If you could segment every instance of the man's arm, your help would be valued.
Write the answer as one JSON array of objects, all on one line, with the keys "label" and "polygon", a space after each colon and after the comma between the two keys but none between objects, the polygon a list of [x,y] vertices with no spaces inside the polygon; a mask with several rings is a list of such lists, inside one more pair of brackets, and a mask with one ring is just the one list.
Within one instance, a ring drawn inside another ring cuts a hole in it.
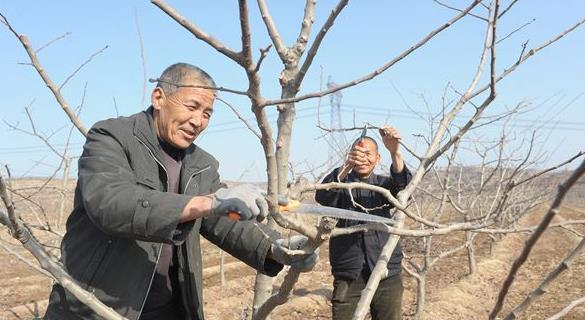
[{"label": "man's arm", "polygon": [[401,173],[404,168],[404,163],[402,153],[400,149],[400,143],[401,137],[399,132],[395,128],[387,126],[385,126],[379,129],[380,134],[385,147],[390,153],[392,160],[392,164],[391,168],[394,173]]},{"label": "man's arm", "polygon": [[283,265],[271,259],[269,255],[273,241],[280,238],[280,234],[263,224],[241,221],[232,221],[225,217],[215,217],[213,216],[202,220],[200,233],[208,240],[238,259],[255,269],[270,276],[274,276],[282,270]]},{"label": "man's arm", "polygon": [[393,127],[384,126],[379,131],[385,147],[390,153],[392,160],[390,174],[392,178],[390,187],[388,186],[392,194],[396,196],[399,191],[403,190],[410,181],[412,176],[411,173],[405,165],[400,147],[400,143],[401,137],[399,132]]},{"label": "man's arm", "polygon": [[[339,189],[332,189],[328,190],[316,190],[315,197],[315,201],[320,204],[325,206],[336,207],[340,206],[341,197],[344,191],[345,190]],[[343,170],[343,166],[335,169],[326,176],[322,181],[323,184],[331,182],[337,182],[341,171]]]}]

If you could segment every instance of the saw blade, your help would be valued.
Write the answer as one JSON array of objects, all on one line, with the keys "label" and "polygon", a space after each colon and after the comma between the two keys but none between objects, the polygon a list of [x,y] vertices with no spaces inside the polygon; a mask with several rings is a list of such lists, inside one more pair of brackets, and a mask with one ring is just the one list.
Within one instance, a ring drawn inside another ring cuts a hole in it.
[{"label": "saw blade", "polygon": [[301,204],[293,210],[290,211],[294,213],[315,215],[319,216],[330,217],[340,219],[344,219],[368,222],[381,223],[392,225],[395,225],[395,220],[385,217],[359,212],[349,210],[330,207],[306,204]]}]

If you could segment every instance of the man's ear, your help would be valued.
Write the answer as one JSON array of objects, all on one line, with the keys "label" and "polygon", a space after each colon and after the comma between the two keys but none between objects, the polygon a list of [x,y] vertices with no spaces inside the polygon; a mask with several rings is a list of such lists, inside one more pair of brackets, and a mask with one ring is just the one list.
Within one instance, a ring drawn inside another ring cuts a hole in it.
[{"label": "man's ear", "polygon": [[165,95],[161,88],[157,87],[155,87],[152,92],[151,95],[151,103],[155,110],[159,110],[162,108],[165,97]]}]

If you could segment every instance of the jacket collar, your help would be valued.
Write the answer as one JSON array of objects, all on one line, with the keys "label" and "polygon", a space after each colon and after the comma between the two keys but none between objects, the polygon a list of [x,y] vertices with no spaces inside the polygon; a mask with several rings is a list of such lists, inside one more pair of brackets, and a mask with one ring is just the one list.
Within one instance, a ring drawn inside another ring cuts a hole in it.
[{"label": "jacket collar", "polygon": [[371,173],[367,179],[362,179],[358,176],[356,172],[352,170],[347,176],[348,182],[362,182],[370,184],[374,184],[376,183],[378,179],[377,180],[378,175],[373,172]]},{"label": "jacket collar", "polygon": [[[156,158],[162,163],[164,158],[162,149],[155,132],[153,121],[153,108],[151,105],[150,107],[137,115],[134,126],[134,135],[144,143],[153,153]],[[201,148],[194,144],[191,144],[184,152],[182,171],[182,174],[191,175],[205,169],[211,165],[211,162],[207,159],[206,154]]]}]

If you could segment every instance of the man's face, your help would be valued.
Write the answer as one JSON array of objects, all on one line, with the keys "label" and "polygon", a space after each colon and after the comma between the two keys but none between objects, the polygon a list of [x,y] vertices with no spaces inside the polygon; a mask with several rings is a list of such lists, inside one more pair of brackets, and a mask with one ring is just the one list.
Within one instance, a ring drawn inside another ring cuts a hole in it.
[{"label": "man's face", "polygon": [[[213,104],[215,97],[214,91],[209,89],[186,87],[181,87],[171,95],[167,95],[158,87],[153,90],[152,97],[152,104],[154,108],[154,120],[156,133],[159,138],[179,149],[187,149],[202,131],[207,127],[213,112]],[[200,84],[196,82],[190,82],[193,84]]]},{"label": "man's face", "polygon": [[353,169],[360,177],[364,178],[368,177],[372,172],[380,160],[380,156],[374,142],[368,139],[362,139],[362,148],[365,149],[364,153],[367,161],[366,164],[356,165]]}]

